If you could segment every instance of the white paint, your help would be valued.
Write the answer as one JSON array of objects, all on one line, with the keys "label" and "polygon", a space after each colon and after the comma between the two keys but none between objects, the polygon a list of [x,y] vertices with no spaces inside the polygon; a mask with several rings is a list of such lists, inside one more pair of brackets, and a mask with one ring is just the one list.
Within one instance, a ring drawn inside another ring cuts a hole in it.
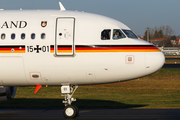
[{"label": "white paint", "polygon": [[64,6],[63,6],[61,2],[59,2],[60,10],[66,10]]},{"label": "white paint", "polygon": [[[3,40],[0,39],[0,45],[26,45],[26,53],[6,53],[0,53],[0,79],[4,86],[18,86],[35,85],[39,84],[44,85],[75,85],[98,84],[123,81],[141,77],[152,73],[156,71],[162,67],[164,63],[164,55],[160,52],[102,52],[76,53],[73,48],[74,56],[56,56],[55,53],[45,52],[40,51],[40,53],[32,52],[27,52],[27,46],[31,46],[35,47],[39,44],[39,47],[46,46],[55,45],[55,41],[59,39],[63,41],[56,42],[61,45],[65,45],[70,44],[74,45],[152,45],[145,41],[138,39],[132,39],[127,37],[119,40],[112,40],[112,33],[110,40],[101,40],[101,32],[105,29],[111,29],[111,33],[115,29],[121,29],[132,30],[122,23],[116,20],[106,17],[99,15],[89,13],[73,11],[56,11],[52,10],[44,11],[28,11],[25,10],[21,11],[0,11],[0,17],[1,15],[0,24],[0,33],[5,33],[7,37]],[[63,24],[61,30],[57,32],[56,29],[57,26],[56,23],[57,18],[74,18],[75,22],[74,31],[62,31],[63,28],[68,29],[66,26],[67,22]],[[18,28],[14,27],[10,28],[1,27],[6,20],[8,24],[12,21],[26,21],[28,25],[24,28]],[[126,56],[133,56],[133,64],[126,64]],[[65,34],[67,34],[66,38],[58,38],[57,33],[61,31]],[[37,79],[32,79],[31,73],[38,73],[41,77]],[[47,26],[42,28],[41,23],[42,21],[47,21]],[[26,37],[23,41],[20,37],[22,33],[25,33]],[[16,38],[13,40],[10,38],[12,33],[16,34]],[[41,39],[41,34],[43,33],[47,34],[45,39]],[[31,35],[34,32],[36,36],[34,40],[31,39]],[[74,37],[74,42],[72,43],[72,37]],[[22,49],[21,47],[18,49]],[[67,41],[70,40],[71,42]]]}]

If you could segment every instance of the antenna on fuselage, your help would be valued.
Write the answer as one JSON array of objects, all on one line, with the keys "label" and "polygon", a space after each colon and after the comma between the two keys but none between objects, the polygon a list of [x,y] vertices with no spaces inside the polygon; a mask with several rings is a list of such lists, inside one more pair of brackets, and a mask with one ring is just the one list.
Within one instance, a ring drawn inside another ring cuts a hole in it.
[{"label": "antenna on fuselage", "polygon": [[60,10],[63,10],[61,11],[66,10],[64,6],[63,6],[61,2],[59,2]]}]

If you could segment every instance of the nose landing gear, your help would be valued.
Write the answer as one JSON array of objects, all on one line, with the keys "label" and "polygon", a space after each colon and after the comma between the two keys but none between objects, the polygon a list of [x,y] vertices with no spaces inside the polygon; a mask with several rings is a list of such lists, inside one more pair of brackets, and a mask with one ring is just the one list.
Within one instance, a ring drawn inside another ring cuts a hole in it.
[{"label": "nose landing gear", "polygon": [[[65,100],[63,102],[65,105],[65,107],[63,111],[63,114],[65,118],[74,118],[79,114],[79,110],[78,109],[75,105],[71,105],[72,101],[73,102],[77,100],[74,98],[72,98],[72,97],[74,93],[78,87],[79,86],[75,86],[75,88],[73,91],[73,86],[62,86],[61,89],[62,96],[65,96]],[[71,93],[73,94],[70,94]]]}]

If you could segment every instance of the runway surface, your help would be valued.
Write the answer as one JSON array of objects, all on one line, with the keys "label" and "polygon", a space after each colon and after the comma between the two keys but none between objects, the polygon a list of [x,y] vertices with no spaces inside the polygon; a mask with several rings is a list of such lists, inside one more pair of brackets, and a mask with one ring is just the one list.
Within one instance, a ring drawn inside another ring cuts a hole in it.
[{"label": "runway surface", "polygon": [[[125,120],[180,120],[180,109],[80,109],[80,115],[74,120],[120,120],[118,119]],[[0,119],[3,120],[67,120],[63,117],[62,110],[62,109],[0,109]]]},{"label": "runway surface", "polygon": [[180,69],[180,64],[165,64],[164,63],[163,68],[167,68]]},{"label": "runway surface", "polygon": [[164,58],[167,60],[180,60],[180,58]]}]

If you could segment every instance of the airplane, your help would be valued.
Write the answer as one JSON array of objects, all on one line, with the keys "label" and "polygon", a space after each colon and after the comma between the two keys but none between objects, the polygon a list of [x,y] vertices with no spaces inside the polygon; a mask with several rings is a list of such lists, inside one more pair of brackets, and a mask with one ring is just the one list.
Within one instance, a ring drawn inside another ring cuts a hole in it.
[{"label": "airplane", "polygon": [[162,52],[152,44],[141,39],[128,27],[124,24],[111,18],[100,15],[90,13],[66,10],[63,5],[59,2],[61,10],[14,10],[16,11],[8,10],[0,10],[0,67],[0,95],[4,96],[8,99],[13,99],[16,92],[17,86],[36,86],[35,93],[44,85],[53,86],[61,86],[61,93],[66,99],[62,102],[66,105],[63,111],[64,118],[75,118],[79,113],[78,108],[71,103],[77,100],[72,97],[78,86],[85,85],[103,84],[119,82],[131,80],[151,74],[159,70],[163,65],[165,61],[165,58]]}]

